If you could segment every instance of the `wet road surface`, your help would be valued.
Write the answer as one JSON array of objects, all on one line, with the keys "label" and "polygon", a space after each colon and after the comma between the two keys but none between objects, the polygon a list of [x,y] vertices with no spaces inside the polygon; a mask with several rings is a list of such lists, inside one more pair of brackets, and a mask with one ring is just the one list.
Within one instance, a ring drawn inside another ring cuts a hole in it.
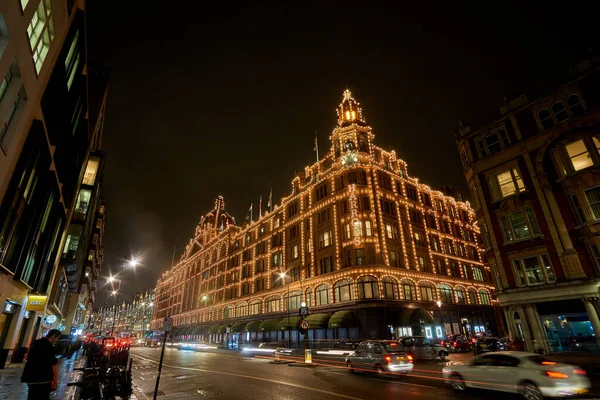
[{"label": "wet road surface", "polygon": [[[513,400],[521,397],[493,392],[472,390],[462,393],[454,392],[442,379],[441,370],[444,363],[440,361],[417,361],[413,372],[407,376],[380,377],[369,373],[349,374],[340,360],[314,360],[318,365],[310,367],[296,364],[274,364],[271,357],[244,357],[237,353],[196,352],[166,348],[158,399],[164,400],[179,399],[294,399],[414,399],[433,400],[460,399]],[[132,352],[134,392],[140,400],[153,399],[160,349],[154,348],[133,348]],[[468,354],[451,354],[450,360],[463,360],[472,357]]]}]

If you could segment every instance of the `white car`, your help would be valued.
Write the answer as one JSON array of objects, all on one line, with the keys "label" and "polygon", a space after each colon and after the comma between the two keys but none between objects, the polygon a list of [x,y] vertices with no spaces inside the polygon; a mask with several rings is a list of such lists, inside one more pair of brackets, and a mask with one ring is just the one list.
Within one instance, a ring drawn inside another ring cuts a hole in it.
[{"label": "white car", "polygon": [[576,366],[556,362],[534,353],[510,351],[494,352],[475,357],[468,361],[463,363],[458,362],[450,363],[442,370],[446,381],[457,391],[463,391],[467,388],[478,388],[522,394],[527,400],[542,400],[545,396],[552,397],[564,397],[588,392],[591,384],[584,370]]}]

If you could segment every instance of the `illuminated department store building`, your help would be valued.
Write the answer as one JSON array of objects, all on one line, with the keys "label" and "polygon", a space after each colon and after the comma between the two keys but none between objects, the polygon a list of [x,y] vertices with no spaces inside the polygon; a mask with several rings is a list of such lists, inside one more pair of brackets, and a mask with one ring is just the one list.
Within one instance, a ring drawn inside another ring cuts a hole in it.
[{"label": "illuminated department store building", "polygon": [[[409,176],[406,163],[398,158],[395,151],[387,151],[375,146],[373,130],[367,125],[359,104],[347,89],[337,110],[338,122],[330,137],[331,145],[324,157],[292,179],[292,192],[256,221],[237,226],[233,217],[226,212],[224,198],[217,197],[214,209],[202,217],[179,262],[161,276],[157,283],[152,329],[161,329],[165,316],[173,317],[174,335],[184,339],[210,340],[235,346],[239,343],[271,341],[291,341],[292,346],[299,346],[304,340],[387,338],[419,334],[435,337],[456,333],[499,332],[492,282],[489,267],[483,263],[479,229],[470,205],[437,191]],[[304,301],[309,309],[307,332],[299,329],[299,309]]]}]

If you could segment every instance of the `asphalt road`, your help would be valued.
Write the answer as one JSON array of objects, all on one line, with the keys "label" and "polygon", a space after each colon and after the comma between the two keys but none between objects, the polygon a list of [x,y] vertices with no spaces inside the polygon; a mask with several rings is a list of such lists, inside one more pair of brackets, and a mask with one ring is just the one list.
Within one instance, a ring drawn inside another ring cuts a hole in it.
[{"label": "asphalt road", "polygon": [[[318,365],[310,368],[292,364],[274,364],[271,358],[243,357],[237,354],[186,351],[166,348],[158,399],[164,400],[179,399],[279,399],[283,400],[318,399],[425,399],[432,400],[461,399],[512,400],[520,397],[498,393],[482,391],[455,392],[443,382],[441,374],[442,362],[428,361],[416,362],[414,371],[409,376],[379,377],[370,373],[351,374],[346,371],[342,364],[333,360],[314,360]],[[153,399],[160,349],[152,348],[132,348],[134,393],[141,400]],[[451,359],[467,358],[471,355],[451,355]]]}]

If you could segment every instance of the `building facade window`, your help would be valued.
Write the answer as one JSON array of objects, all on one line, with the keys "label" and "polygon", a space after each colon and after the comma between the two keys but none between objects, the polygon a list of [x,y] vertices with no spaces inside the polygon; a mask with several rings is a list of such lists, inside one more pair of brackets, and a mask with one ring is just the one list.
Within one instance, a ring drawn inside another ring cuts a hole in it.
[{"label": "building facade window", "polygon": [[353,281],[349,279],[345,279],[340,281],[339,281],[334,284],[334,292],[335,296],[334,301],[339,302],[349,301],[353,299]]},{"label": "building facade window", "polygon": [[532,208],[525,208],[525,209],[500,216],[500,221],[505,237],[505,242],[511,242],[531,238],[540,235],[540,231]]},{"label": "building facade window", "polygon": [[385,299],[398,299],[398,284],[396,280],[390,277],[385,277],[382,279],[383,285],[383,294]]},{"label": "building facade window", "polygon": [[357,279],[358,295],[358,299],[375,299],[379,298],[379,294],[377,280],[374,276],[364,276]]},{"label": "building facade window", "polygon": [[315,306],[325,305],[329,304],[329,296],[330,286],[327,284],[322,284],[315,289]]},{"label": "building facade window", "polygon": [[274,298],[267,299],[267,312],[270,313],[275,312],[279,312],[281,307],[281,302],[279,297],[272,297]]},{"label": "building facade window", "polygon": [[484,290],[480,290],[479,292],[479,296],[481,301],[481,304],[486,305],[491,305],[491,301],[490,296],[488,292]]},{"label": "building facade window", "polygon": [[483,158],[494,154],[509,146],[510,144],[505,129],[498,129],[498,130],[488,135],[476,140],[477,147],[480,157]]},{"label": "building facade window", "polygon": [[556,103],[552,105],[552,110],[557,122],[559,123],[567,120],[569,117],[568,113],[566,111],[564,104],[561,102],[556,102]]},{"label": "building facade window", "polygon": [[578,116],[584,113],[585,111],[582,103],[581,102],[580,97],[576,94],[570,94],[566,99],[567,104],[573,116]]},{"label": "building facade window", "polygon": [[429,302],[433,302],[435,299],[434,292],[435,288],[428,284],[420,285],[421,301]]},{"label": "building facade window", "polygon": [[546,253],[536,255],[512,260],[514,277],[517,286],[532,286],[555,282],[556,278],[548,256]]},{"label": "building facade window", "polygon": [[492,191],[492,195],[495,200],[499,200],[525,191],[525,186],[517,168],[511,168],[495,175],[490,178],[490,187]]},{"label": "building facade window", "polygon": [[440,299],[442,302],[447,304],[454,303],[454,295],[453,290],[450,286],[444,284],[440,285],[439,284]]},{"label": "building facade window", "polygon": [[584,140],[577,140],[566,145],[565,148],[569,158],[574,171],[578,171],[589,167],[593,165],[593,161],[587,148]]},{"label": "building facade window", "polygon": [[404,297],[405,300],[417,300],[417,297],[416,288],[415,284],[410,281],[403,281],[402,284],[402,290]]},{"label": "building facade window", "polygon": [[577,225],[579,225],[583,224],[586,220],[581,204],[578,199],[577,194],[573,193],[569,195],[569,198],[572,206],[576,221]]},{"label": "building facade window", "polygon": [[554,121],[551,114],[549,110],[544,108],[538,111],[538,118],[544,130],[552,128],[554,125]]},{"label": "building facade window", "polygon": [[598,187],[591,188],[584,191],[586,198],[591,209],[594,217],[596,220],[600,219],[600,186],[596,186]]}]

